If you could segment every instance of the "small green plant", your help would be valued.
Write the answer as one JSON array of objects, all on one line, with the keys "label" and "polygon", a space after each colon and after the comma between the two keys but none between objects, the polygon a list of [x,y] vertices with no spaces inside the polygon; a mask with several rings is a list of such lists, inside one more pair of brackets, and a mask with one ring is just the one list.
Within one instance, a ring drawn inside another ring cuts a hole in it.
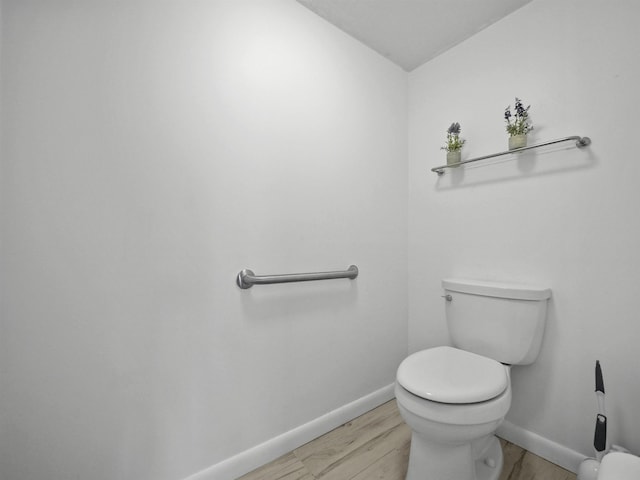
[{"label": "small green plant", "polygon": [[462,139],[459,137],[461,130],[460,124],[456,122],[451,124],[451,125],[447,130],[447,141],[445,146],[441,147],[442,150],[446,150],[448,152],[455,152],[461,150],[466,140]]},{"label": "small green plant", "polygon": [[533,129],[529,115],[530,105],[525,108],[520,99],[516,97],[515,100],[515,115],[512,115],[510,105],[506,107],[504,115],[505,121],[507,122],[506,131],[512,136],[526,134]]}]

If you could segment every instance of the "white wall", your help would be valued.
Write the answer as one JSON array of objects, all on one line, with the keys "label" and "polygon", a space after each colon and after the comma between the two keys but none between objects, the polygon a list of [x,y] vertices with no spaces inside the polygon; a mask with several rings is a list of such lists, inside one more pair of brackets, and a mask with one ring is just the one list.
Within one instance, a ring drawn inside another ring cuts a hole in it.
[{"label": "white wall", "polygon": [[[2,218],[2,321],[0,325],[1,392],[1,476],[9,480],[104,479],[178,479],[197,472],[392,383],[398,363],[406,355],[407,167],[406,73],[291,0],[240,0],[202,1],[6,0],[2,1]],[[342,269],[354,262],[362,272],[357,280],[269,286],[240,291],[234,277],[243,267],[265,274]]]},{"label": "white wall", "polygon": [[[450,276],[518,281],[544,285],[553,289],[544,344],[537,364],[513,369],[514,403],[506,419],[515,425],[580,453],[592,455],[593,428],[595,419],[594,362],[600,358],[604,371],[611,439],[640,453],[640,416],[636,413],[640,400],[640,326],[637,303],[640,280],[640,188],[640,165],[634,141],[637,118],[640,45],[637,34],[640,4],[633,0],[614,2],[537,0],[410,74],[409,81],[409,351],[448,342],[439,279]],[[467,139],[462,160],[507,149],[503,111],[518,96],[530,105],[534,124],[533,143],[573,135],[591,136],[593,146],[584,150],[567,147],[542,149],[517,160],[461,169],[438,177],[428,169],[445,163],[445,153],[439,150],[450,122],[461,122],[463,137]]]}]

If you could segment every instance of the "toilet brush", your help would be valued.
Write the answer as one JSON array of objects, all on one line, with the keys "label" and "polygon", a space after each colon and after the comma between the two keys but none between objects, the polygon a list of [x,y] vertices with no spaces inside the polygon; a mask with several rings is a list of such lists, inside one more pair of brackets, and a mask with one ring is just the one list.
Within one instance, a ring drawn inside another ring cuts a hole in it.
[{"label": "toilet brush", "polygon": [[606,452],[607,424],[607,418],[605,414],[605,400],[604,396],[605,392],[602,371],[599,361],[596,361],[595,372],[595,389],[598,406],[598,412],[596,416],[596,421],[594,437],[594,445],[596,458],[587,458],[581,462],[578,469],[577,476],[577,480],[597,480],[600,463]]},{"label": "toilet brush", "polygon": [[607,418],[605,412],[605,392],[602,371],[599,360],[597,360],[595,370],[595,380],[596,386],[595,390],[598,403],[598,412],[596,417],[596,421],[594,437],[594,446],[596,453],[596,460],[601,461],[606,449],[607,431]]}]

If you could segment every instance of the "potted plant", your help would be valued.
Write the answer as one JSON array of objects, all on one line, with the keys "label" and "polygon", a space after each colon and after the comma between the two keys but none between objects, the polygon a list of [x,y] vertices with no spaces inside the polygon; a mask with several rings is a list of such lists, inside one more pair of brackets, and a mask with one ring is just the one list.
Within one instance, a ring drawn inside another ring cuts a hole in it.
[{"label": "potted plant", "polygon": [[527,133],[533,129],[529,115],[530,105],[525,108],[520,99],[516,97],[515,100],[515,114],[512,116],[510,104],[505,110],[504,117],[507,123],[506,130],[510,135],[509,140],[509,150],[525,147],[527,143]]},{"label": "potted plant", "polygon": [[454,165],[460,163],[461,159],[461,150],[465,142],[465,140],[459,137],[461,130],[460,124],[456,122],[451,124],[447,131],[447,143],[440,149],[447,150],[447,165]]}]

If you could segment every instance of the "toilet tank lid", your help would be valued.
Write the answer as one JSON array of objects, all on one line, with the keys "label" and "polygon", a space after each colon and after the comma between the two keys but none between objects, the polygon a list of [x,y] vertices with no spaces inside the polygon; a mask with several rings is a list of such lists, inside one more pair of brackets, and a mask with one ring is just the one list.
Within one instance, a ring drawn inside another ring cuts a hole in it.
[{"label": "toilet tank lid", "polygon": [[617,452],[613,452],[604,456],[598,472],[598,480],[628,480],[640,478],[640,457],[635,456],[627,453]]},{"label": "toilet tank lid", "polygon": [[533,300],[535,301],[548,299],[551,295],[551,288],[513,283],[506,283],[490,281],[486,281],[450,278],[442,280],[442,286],[446,290],[477,295],[522,300]]}]

